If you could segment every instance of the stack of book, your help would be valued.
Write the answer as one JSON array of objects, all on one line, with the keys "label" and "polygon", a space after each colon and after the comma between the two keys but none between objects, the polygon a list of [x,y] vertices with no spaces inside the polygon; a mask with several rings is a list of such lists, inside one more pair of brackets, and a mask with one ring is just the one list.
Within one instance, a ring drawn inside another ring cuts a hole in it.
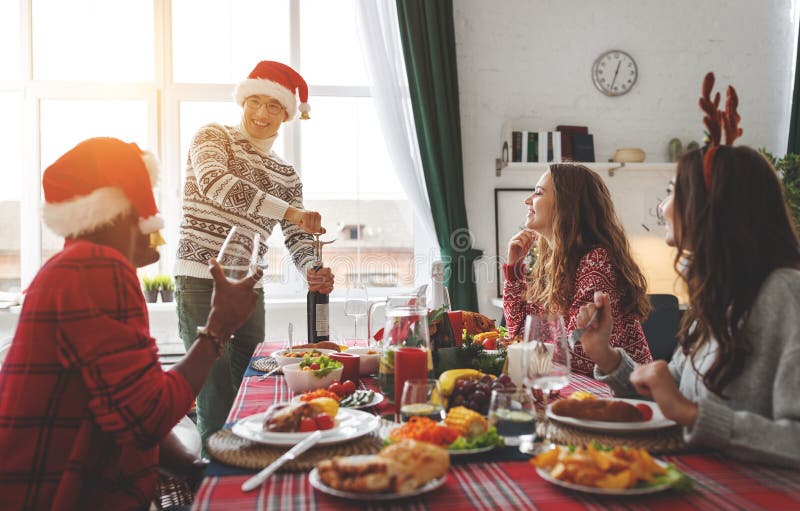
[{"label": "stack of book", "polygon": [[542,163],[567,161],[586,162],[595,162],[594,156],[593,137],[588,132],[588,128],[580,126],[558,126],[555,131],[511,131],[511,162],[537,162]]}]

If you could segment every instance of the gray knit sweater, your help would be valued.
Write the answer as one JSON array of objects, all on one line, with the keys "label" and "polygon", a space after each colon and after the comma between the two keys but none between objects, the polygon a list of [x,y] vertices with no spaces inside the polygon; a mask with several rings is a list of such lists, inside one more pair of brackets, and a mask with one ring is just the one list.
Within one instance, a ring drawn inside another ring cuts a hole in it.
[{"label": "gray knit sweater", "polygon": [[[765,280],[753,305],[745,330],[753,349],[742,371],[723,391],[728,399],[722,399],[705,387],[689,359],[678,349],[668,366],[682,394],[699,405],[697,421],[692,429],[684,428],[684,437],[690,447],[703,447],[715,449],[733,457],[751,461],[800,468],[800,341],[800,271],[791,269],[778,269]],[[635,363],[624,351],[617,349],[623,358],[617,369],[606,376],[595,368],[595,378],[609,385],[617,396],[635,396],[635,390],[628,380]],[[694,357],[697,369],[702,375],[710,367],[717,344],[709,343]]]},{"label": "gray knit sweater", "polygon": [[299,270],[305,277],[305,271],[312,263],[312,237],[293,224],[282,219],[288,206],[303,208],[301,182],[293,167],[279,158],[271,148],[273,138],[266,142],[251,139],[243,133],[242,128],[212,124],[199,129],[190,147],[183,190],[182,211],[175,274],[210,279],[208,259],[216,256],[231,226],[236,225],[243,235],[239,242],[252,245],[253,234],[258,231],[261,235],[260,255],[264,255],[267,249],[266,242],[276,224],[280,221],[285,244]]}]

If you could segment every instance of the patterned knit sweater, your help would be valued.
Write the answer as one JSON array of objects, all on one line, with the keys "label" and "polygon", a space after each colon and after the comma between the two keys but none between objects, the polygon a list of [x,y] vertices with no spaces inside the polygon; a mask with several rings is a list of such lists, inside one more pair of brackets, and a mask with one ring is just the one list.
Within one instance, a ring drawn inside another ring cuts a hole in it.
[{"label": "patterned knit sweater", "polygon": [[[566,326],[568,336],[576,329],[576,320],[580,307],[593,301],[594,291],[602,291],[609,295],[614,323],[611,335],[611,346],[623,348],[637,363],[647,363],[653,360],[639,320],[634,314],[623,313],[620,304],[620,294],[617,288],[617,275],[607,251],[603,248],[595,248],[586,253],[581,259],[575,276],[574,293]],[[538,304],[526,302],[527,286],[523,262],[513,265],[504,265],[505,281],[503,299],[503,307],[508,329],[512,334],[523,333],[525,315],[541,313],[543,308]],[[572,370],[585,375],[593,376],[594,364],[585,354],[579,341],[572,350]]]},{"label": "patterned knit sweater", "polygon": [[[289,205],[303,209],[302,184],[292,165],[279,158],[271,148],[274,138],[262,141],[248,137],[244,128],[211,124],[200,129],[196,134],[189,150],[183,193],[182,210],[175,274],[210,279],[207,260],[216,256],[231,226],[235,225],[241,234],[235,242],[241,243],[250,253],[254,233],[259,232],[261,239],[259,253],[263,257],[267,250],[266,241],[276,224],[280,222],[286,246],[302,275],[312,263],[312,237],[297,226],[282,219]],[[246,267],[247,262],[243,261],[240,266]]]}]

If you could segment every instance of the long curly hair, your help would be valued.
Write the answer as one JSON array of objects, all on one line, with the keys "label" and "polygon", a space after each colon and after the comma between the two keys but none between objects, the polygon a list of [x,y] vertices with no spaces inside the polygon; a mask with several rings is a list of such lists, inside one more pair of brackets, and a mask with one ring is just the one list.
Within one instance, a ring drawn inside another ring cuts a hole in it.
[{"label": "long curly hair", "polygon": [[551,244],[541,236],[537,240],[538,257],[531,274],[531,284],[528,291],[528,300],[565,315],[569,312],[574,293],[574,280],[581,258],[592,249],[605,248],[617,273],[617,282],[621,308],[624,313],[632,313],[641,319],[647,316],[650,310],[650,304],[646,293],[647,285],[646,279],[631,255],[629,243],[614,208],[608,188],[597,174],[584,166],[576,164],[551,164],[550,168],[555,198],[553,218],[553,237]]},{"label": "long curly hair", "polygon": [[748,147],[723,145],[716,149],[711,170],[711,189],[706,191],[703,170],[703,150],[696,150],[685,154],[678,162],[674,194],[675,235],[677,250],[675,269],[687,284],[690,306],[684,315],[678,338],[683,353],[691,357],[713,337],[720,347],[715,359],[703,378],[705,386],[721,397],[725,388],[741,371],[747,358],[752,352],[752,340],[743,335],[749,312],[764,281],[775,269],[785,267],[800,268],[800,246],[792,224],[782,185],[772,165],[758,152]]}]

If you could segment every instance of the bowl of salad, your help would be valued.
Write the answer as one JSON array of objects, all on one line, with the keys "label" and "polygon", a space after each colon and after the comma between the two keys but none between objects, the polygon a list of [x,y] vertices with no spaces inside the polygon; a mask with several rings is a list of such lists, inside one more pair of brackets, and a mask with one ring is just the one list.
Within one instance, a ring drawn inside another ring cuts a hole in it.
[{"label": "bowl of salad", "polygon": [[306,356],[315,357],[323,355],[328,355],[335,352],[334,350],[326,349],[299,349],[289,350],[284,349],[273,352],[271,355],[276,359],[279,366],[283,367],[290,364],[302,362]]},{"label": "bowl of salad", "polygon": [[326,355],[321,355],[317,356],[306,356],[300,362],[286,365],[282,368],[287,384],[292,391],[297,394],[320,388],[326,388],[332,383],[340,380],[343,369],[343,364],[330,358]]}]

